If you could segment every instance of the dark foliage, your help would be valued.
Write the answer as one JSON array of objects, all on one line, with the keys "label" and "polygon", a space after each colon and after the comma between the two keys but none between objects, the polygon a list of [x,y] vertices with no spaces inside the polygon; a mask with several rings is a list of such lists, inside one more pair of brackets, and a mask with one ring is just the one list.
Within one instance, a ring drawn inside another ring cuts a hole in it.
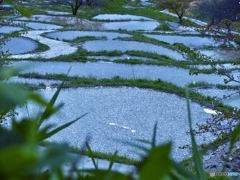
[{"label": "dark foliage", "polygon": [[228,34],[232,33],[231,32],[231,28],[232,22],[240,21],[239,20],[240,5],[238,0],[203,0],[199,5],[197,9],[198,11],[200,16],[204,16],[210,19],[210,23],[208,25],[207,29],[209,29],[212,25],[216,25],[220,23],[220,24],[224,24],[228,31]]}]

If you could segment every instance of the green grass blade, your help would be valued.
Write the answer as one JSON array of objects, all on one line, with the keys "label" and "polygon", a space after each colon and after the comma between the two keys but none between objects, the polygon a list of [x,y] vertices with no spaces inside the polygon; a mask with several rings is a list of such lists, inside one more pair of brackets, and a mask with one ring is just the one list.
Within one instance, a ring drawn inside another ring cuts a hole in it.
[{"label": "green grass blade", "polygon": [[127,144],[140,150],[144,152],[144,153],[148,153],[150,149],[150,147],[145,147],[141,145],[138,145],[132,142],[128,142],[124,144]]},{"label": "green grass blade", "polygon": [[118,152],[116,150],[115,152],[111,159],[108,169],[110,172],[112,169],[113,165],[115,162],[117,155]]},{"label": "green grass blade", "polygon": [[151,144],[153,143],[148,140],[146,140],[136,139],[137,142],[139,142],[143,143],[147,145],[153,145]]},{"label": "green grass blade", "polygon": [[87,143],[86,142],[86,146],[89,153],[91,159],[96,170],[98,170],[98,166],[95,160],[93,151],[91,149],[89,144]]},{"label": "green grass blade", "polygon": [[[55,104],[57,97],[58,97],[61,90],[64,84],[64,80],[58,87],[57,91],[55,93],[48,104],[47,105],[45,110],[41,117],[40,116],[38,128],[40,127],[44,120],[45,120],[50,116],[52,115],[52,110],[54,109],[53,106]],[[71,69],[71,67],[70,67],[67,72],[66,76],[68,75]]]},{"label": "green grass blade", "polygon": [[56,101],[57,98],[64,83],[60,83],[62,84],[60,85],[55,93],[48,104],[47,105],[45,109],[45,110],[40,118],[38,123],[38,127],[40,127],[44,120],[45,120],[52,114],[53,106]]},{"label": "green grass blade", "polygon": [[187,179],[196,180],[197,178],[183,166],[182,165],[177,163],[174,161],[172,161],[172,165],[177,172],[185,177],[189,178]]},{"label": "green grass blade", "polygon": [[86,113],[81,116],[72,121],[69,122],[55,129],[41,137],[42,138],[38,140],[41,141],[47,138],[52,136],[58,132],[66,128],[74,123],[80,119],[87,115],[87,113]]},{"label": "green grass blade", "polygon": [[47,106],[47,102],[38,94],[33,93],[29,93],[28,96],[31,100],[37,102],[37,103],[42,105]]},{"label": "green grass blade", "polygon": [[[133,142],[125,141],[118,139],[115,140],[119,140],[117,141],[123,144],[123,145],[127,145],[137,148],[142,151],[146,153],[149,152],[151,144],[151,142],[146,140],[135,139],[135,141],[142,143],[141,145],[138,144]],[[147,146],[149,147],[146,147]]]},{"label": "green grass blade", "polygon": [[188,116],[188,120],[190,131],[191,138],[192,144],[193,157],[198,178],[202,180],[206,180],[206,174],[203,167],[201,155],[198,149],[195,138],[192,127],[192,123],[190,107],[189,96],[189,92],[187,88],[186,89],[186,98],[187,104]]},{"label": "green grass blade", "polygon": [[237,127],[233,130],[230,142],[229,148],[227,154],[226,160],[223,166],[223,167],[222,171],[224,172],[226,168],[227,162],[229,158],[232,151],[234,145],[236,141],[240,136],[240,123],[238,123]]},{"label": "green grass blade", "polygon": [[15,6],[16,10],[22,15],[28,18],[32,17],[31,16],[31,12],[21,7],[17,6]]},{"label": "green grass blade", "polygon": [[157,127],[157,123],[158,125],[157,121],[154,126],[153,135],[151,144],[152,148],[152,149],[156,147],[156,139]]},{"label": "green grass blade", "polygon": [[169,173],[171,172],[172,166],[170,158],[169,158],[171,150],[171,143],[169,143],[153,148],[155,149],[151,149],[148,155],[139,166],[139,179],[142,180],[152,180],[167,179],[168,176],[169,178]]},{"label": "green grass blade", "polygon": [[235,128],[232,134],[231,141],[230,142],[230,146],[233,146],[237,139],[239,138],[240,134],[240,124],[239,122],[236,128]]}]

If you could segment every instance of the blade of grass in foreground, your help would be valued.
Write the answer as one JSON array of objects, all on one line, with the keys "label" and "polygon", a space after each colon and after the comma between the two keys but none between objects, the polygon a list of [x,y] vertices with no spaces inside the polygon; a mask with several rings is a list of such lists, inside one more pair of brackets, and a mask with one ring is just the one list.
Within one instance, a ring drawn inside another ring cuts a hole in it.
[{"label": "blade of grass in foreground", "polygon": [[181,175],[183,175],[183,176],[188,178],[189,179],[193,180],[197,180],[197,179],[194,174],[193,174],[183,166],[181,164],[177,163],[176,162],[172,160],[172,165],[177,172]]},{"label": "blade of grass in foreground", "polygon": [[94,157],[94,154],[89,144],[87,143],[86,142],[86,146],[89,153],[89,155],[91,159],[96,170],[98,170],[98,165]]},{"label": "blade of grass in foreground", "polygon": [[115,162],[117,155],[118,152],[116,151],[112,157],[109,165],[108,170],[111,171],[114,163],[115,163]]},{"label": "blade of grass in foreground", "polygon": [[53,109],[54,104],[56,101],[59,94],[64,83],[61,83],[58,88],[56,92],[55,92],[53,96],[47,105],[43,113],[38,122],[38,128],[40,127],[44,120],[45,120],[53,114],[54,110],[54,107]]},{"label": "blade of grass in foreground", "polygon": [[193,157],[194,161],[197,174],[197,177],[201,180],[206,180],[206,175],[203,167],[201,155],[198,149],[194,135],[192,127],[192,123],[190,107],[189,96],[189,92],[187,87],[186,90],[186,99],[187,103],[188,117],[188,121],[190,129],[190,133],[192,144]]},{"label": "blade of grass in foreground", "polygon": [[49,137],[50,137],[62,130],[73,124],[80,119],[87,115],[87,113],[83,114],[83,115],[79,117],[74,120],[64,124],[65,125],[61,125],[63,126],[58,127],[50,132],[41,137],[40,137],[39,141],[41,141],[48,138]]},{"label": "blade of grass in foreground", "polygon": [[240,123],[238,123],[237,127],[233,130],[230,143],[229,148],[227,154],[226,160],[223,166],[222,172],[224,172],[226,168],[227,162],[229,158],[232,151],[234,145],[237,140],[240,136]]},{"label": "blade of grass in foreground", "polygon": [[[63,86],[65,82],[64,80],[58,87],[56,92],[55,92],[53,96],[49,102],[46,106],[46,107],[43,113],[38,122],[38,128],[40,128],[40,127],[43,122],[44,121],[57,111],[62,107],[60,106],[59,106],[56,108],[53,107],[58,97]],[[66,76],[68,76],[69,73],[71,69],[71,67],[70,67],[67,72]]]},{"label": "blade of grass in foreground", "polygon": [[156,141],[157,127],[157,121],[154,126],[153,134],[152,138],[152,142],[151,143],[152,149],[156,147]]}]

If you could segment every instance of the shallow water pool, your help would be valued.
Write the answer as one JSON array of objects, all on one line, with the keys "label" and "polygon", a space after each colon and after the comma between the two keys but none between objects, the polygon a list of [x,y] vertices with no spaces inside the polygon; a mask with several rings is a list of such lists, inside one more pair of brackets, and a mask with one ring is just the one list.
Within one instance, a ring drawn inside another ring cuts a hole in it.
[{"label": "shallow water pool", "polygon": [[36,50],[38,46],[38,44],[34,41],[28,38],[20,37],[13,37],[6,41],[6,44],[2,46],[2,48],[3,52],[11,54],[21,54],[30,52]]},{"label": "shallow water pool", "polygon": [[139,16],[126,14],[122,15],[123,14],[100,14],[98,15],[93,17],[92,19],[95,20],[103,20],[118,21],[122,20],[122,21],[126,20],[125,21],[127,20],[128,21],[132,20],[130,21],[142,21],[140,20],[149,21],[154,21],[154,19],[148,18],[143,16]]},{"label": "shallow water pool", "polygon": [[58,32],[51,32],[46,34],[46,36],[54,39],[65,40],[72,40],[79,37],[91,36],[98,37],[103,37],[103,36],[107,38],[107,39],[122,38],[127,37],[131,37],[131,35],[118,33],[113,32],[109,32],[93,31],[62,31]]},{"label": "shallow water pool", "polygon": [[24,29],[20,27],[8,26],[3,26],[1,27],[0,28],[0,33],[6,34],[10,34],[16,31],[20,31]]},{"label": "shallow water pool", "polygon": [[131,21],[125,22],[125,21],[123,22],[105,22],[101,24],[103,25],[99,27],[100,29],[105,30],[121,30],[119,29],[131,31],[138,30],[153,30],[157,28],[160,24],[159,22],[155,21]]},{"label": "shallow water pool", "polygon": [[[64,106],[61,112],[60,112],[47,121],[59,125],[63,124],[78,117],[87,112],[87,115],[76,123],[53,136],[49,141],[62,142],[68,142],[71,146],[80,147],[83,145],[87,136],[91,139],[89,142],[91,147],[94,151],[109,152],[115,152],[117,149],[119,155],[124,155],[131,158],[138,158],[137,154],[139,150],[121,142],[135,142],[139,145],[142,145],[134,139],[151,140],[153,131],[154,124],[158,121],[157,138],[157,144],[164,143],[168,141],[173,141],[173,158],[179,161],[190,156],[190,152],[186,149],[180,149],[177,147],[190,144],[190,136],[186,133],[189,129],[187,117],[187,110],[185,98],[181,98],[175,95],[151,90],[135,88],[129,88],[125,87],[115,88],[97,87],[95,88],[83,88],[65,89],[61,90],[57,103],[63,102]],[[195,103],[191,103],[193,123],[204,123],[207,119],[212,117],[205,113],[202,106]],[[45,98],[50,99],[55,90],[41,90],[40,92]],[[33,104],[28,104],[28,110],[32,115],[37,114],[38,110]],[[20,116],[24,116],[25,109],[18,110]],[[199,143],[204,143],[200,139],[197,138]],[[208,141],[213,139],[209,137]]]},{"label": "shallow water pool", "polygon": [[221,44],[221,42],[217,42],[212,38],[207,37],[191,36],[186,36],[168,35],[164,35],[158,34],[160,35],[148,34],[143,34],[146,36],[150,38],[152,38],[157,39],[157,40],[166,42],[170,44],[178,43],[182,43],[187,46],[193,48],[197,48],[209,46],[217,46]]},{"label": "shallow water pool", "polygon": [[149,43],[138,42],[134,41],[111,40],[96,40],[94,41],[88,41],[83,43],[83,48],[89,51],[97,52],[100,51],[113,51],[115,50],[124,52],[127,51],[143,51],[151,53],[156,53],[160,55],[164,55],[179,61],[183,60],[187,60],[183,57],[183,55],[177,51],[174,51],[161,46],[154,45]]},{"label": "shallow water pool", "polygon": [[181,87],[185,86],[190,83],[197,82],[206,82],[214,84],[224,84],[224,78],[214,74],[209,74],[189,75],[189,70],[179,68],[175,67],[165,66],[140,65],[118,64],[114,63],[96,62],[79,63],[75,62],[53,62],[23,61],[18,62],[13,62],[8,66],[17,67],[29,67],[22,72],[27,73],[33,72],[41,74],[47,74],[45,73],[54,74],[66,74],[71,67],[71,70],[68,75],[70,76],[87,77],[94,77],[99,79],[104,78],[112,78],[118,76],[122,78],[131,79],[136,79],[143,78],[151,80],[155,80],[160,79],[164,81],[169,82]]}]

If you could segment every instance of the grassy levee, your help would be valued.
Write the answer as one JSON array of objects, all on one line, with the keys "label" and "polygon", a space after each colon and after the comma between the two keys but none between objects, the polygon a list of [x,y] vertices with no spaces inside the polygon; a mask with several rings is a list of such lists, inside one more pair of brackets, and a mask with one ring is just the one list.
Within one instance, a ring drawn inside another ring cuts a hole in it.
[{"label": "grassy levee", "polygon": [[[128,87],[137,87],[142,88],[151,89],[164,92],[171,93],[175,94],[181,97],[185,97],[185,89],[181,87],[179,87],[171,83],[162,81],[161,79],[155,80],[154,81],[145,79],[124,79],[119,77],[115,77],[111,79],[100,79],[94,78],[76,77],[70,77],[65,74],[50,74],[42,75],[35,73],[28,73],[24,74],[20,74],[19,76],[21,77],[28,78],[45,79],[52,80],[60,80],[66,82],[63,86],[65,88],[88,87],[100,86],[115,87],[119,87],[123,86]],[[189,95],[190,99],[200,104],[211,108],[212,107],[213,103],[216,108],[217,106],[217,110],[225,112],[226,111],[232,111],[233,109],[232,107],[226,106],[212,98],[208,96],[204,96],[199,93],[190,90]],[[39,86],[32,86],[32,88],[44,88],[44,84]]]}]

